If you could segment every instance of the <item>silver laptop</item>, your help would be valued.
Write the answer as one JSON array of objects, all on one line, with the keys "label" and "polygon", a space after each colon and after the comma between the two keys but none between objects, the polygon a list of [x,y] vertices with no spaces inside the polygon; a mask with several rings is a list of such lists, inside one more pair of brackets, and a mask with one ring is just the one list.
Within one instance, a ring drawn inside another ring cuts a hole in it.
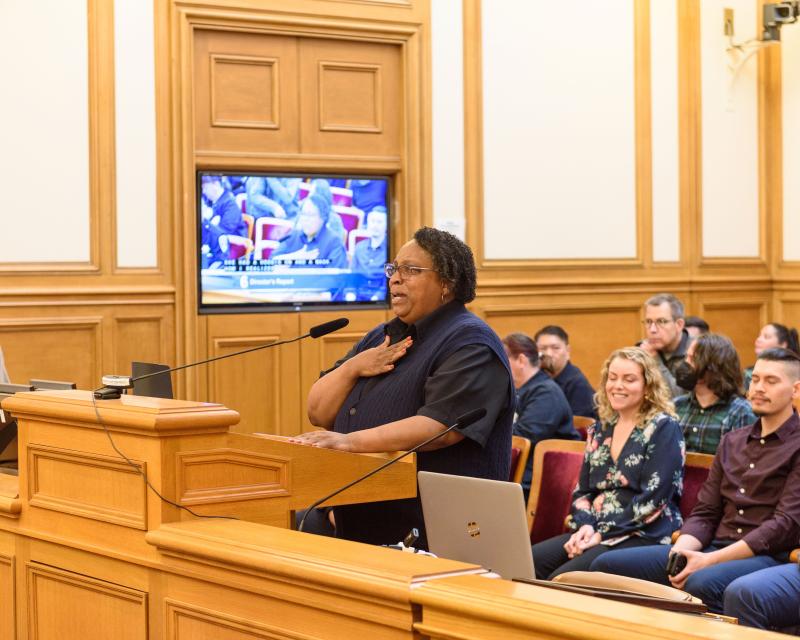
[{"label": "silver laptop", "polygon": [[534,579],[535,575],[524,500],[521,486],[515,483],[419,471],[418,480],[429,550],[437,556],[481,565],[507,579],[518,578]]}]

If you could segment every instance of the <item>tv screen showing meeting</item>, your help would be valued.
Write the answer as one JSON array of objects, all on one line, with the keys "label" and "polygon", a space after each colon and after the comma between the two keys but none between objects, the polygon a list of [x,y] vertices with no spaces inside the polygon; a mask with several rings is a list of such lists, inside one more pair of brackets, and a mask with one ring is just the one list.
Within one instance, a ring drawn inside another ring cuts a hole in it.
[{"label": "tv screen showing meeting", "polygon": [[347,307],[388,307],[388,289],[383,267],[389,260],[391,218],[390,177],[200,171],[197,175],[198,287],[199,313],[277,311]]}]

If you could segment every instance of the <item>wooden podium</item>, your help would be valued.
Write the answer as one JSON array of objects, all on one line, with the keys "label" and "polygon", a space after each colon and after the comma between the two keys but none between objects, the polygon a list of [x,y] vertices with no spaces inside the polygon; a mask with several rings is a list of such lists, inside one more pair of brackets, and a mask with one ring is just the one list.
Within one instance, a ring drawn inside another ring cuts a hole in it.
[{"label": "wooden podium", "polygon": [[[227,429],[238,421],[238,414],[220,405],[130,397],[94,404],[87,391],[20,393],[2,403],[19,421],[19,476],[0,475],[0,640],[129,640],[273,640],[434,638],[444,640],[556,638],[759,638],[771,635],[674,614],[485,577],[477,566],[298,532],[289,528],[294,512],[383,462],[386,457],[349,454],[289,444],[281,438],[232,434]],[[341,503],[413,496],[416,489],[413,464],[404,461],[339,497]],[[145,487],[139,468],[164,497],[206,515],[228,515],[239,519],[200,519],[164,502]]]},{"label": "wooden podium", "polygon": [[[93,519],[102,539],[117,538],[119,527],[136,531],[157,529],[164,523],[194,518],[191,514],[161,501],[152,491],[147,491],[139,470],[145,473],[152,486],[164,497],[201,515],[218,515],[291,529],[294,513],[384,462],[389,457],[383,454],[354,454],[294,444],[279,436],[257,436],[232,433],[228,429],[239,421],[239,414],[220,405],[134,396],[93,401],[89,391],[51,391],[16,394],[2,404],[19,422],[19,487],[23,502],[39,508],[24,515],[29,525],[69,527],[78,520]],[[412,455],[333,499],[329,504],[344,504],[416,496],[415,465]]]}]

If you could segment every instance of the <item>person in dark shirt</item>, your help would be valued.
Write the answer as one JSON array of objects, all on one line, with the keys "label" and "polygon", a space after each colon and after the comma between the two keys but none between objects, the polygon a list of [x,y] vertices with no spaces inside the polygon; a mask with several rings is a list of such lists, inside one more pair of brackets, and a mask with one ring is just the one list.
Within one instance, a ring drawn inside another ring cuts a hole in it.
[{"label": "person in dark shirt", "polygon": [[569,336],[565,330],[559,326],[549,325],[539,330],[534,337],[541,361],[541,368],[550,375],[562,390],[571,408],[573,415],[597,418],[597,414],[594,405],[594,390],[580,369],[571,363],[570,356]]},{"label": "person in dark shirt", "polygon": [[346,268],[348,263],[343,241],[326,227],[331,210],[331,204],[323,197],[315,193],[305,198],[298,218],[298,228],[285,238],[270,257],[275,260],[295,261],[294,266],[323,266],[331,268]]},{"label": "person in dark shirt", "polygon": [[228,246],[224,236],[231,235],[247,237],[247,224],[243,219],[241,210],[232,193],[223,186],[220,176],[212,176],[208,175],[202,177],[201,186],[202,193],[211,205],[211,219],[204,224],[202,236],[203,253],[210,257],[211,263],[225,259],[225,254]]},{"label": "person in dark shirt", "polygon": [[353,179],[350,186],[353,193],[352,205],[367,214],[377,206],[381,206],[386,207],[386,196],[388,182],[384,179],[369,180],[361,179]]},{"label": "person in dark shirt", "polygon": [[[554,438],[559,439],[576,440],[581,438],[573,426],[571,409],[561,389],[539,366],[539,356],[536,345],[530,337],[520,333],[513,333],[503,338],[503,344],[510,363],[514,384],[517,391],[517,412],[512,429],[514,434],[527,438],[532,442],[532,449],[541,440]],[[530,491],[532,476],[532,454],[528,459],[522,481],[526,502]]]},{"label": "person in dark shirt", "polygon": [[[800,396],[800,356],[786,349],[776,348],[762,352],[755,365],[749,397],[758,420],[754,425],[729,432],[722,439],[707,479],[700,491],[697,504],[681,529],[681,535],[672,547],[663,547],[614,551],[595,560],[590,569],[645,579],[683,589],[700,598],[713,612],[729,614],[724,605],[724,591],[729,584],[741,576],[783,564],[800,538],[800,421],[792,403]],[[668,576],[665,569],[670,553],[686,557],[686,567],[676,575]]]},{"label": "person in dark shirt", "polygon": [[684,359],[692,338],[685,329],[684,307],[681,301],[672,294],[662,293],[651,297],[645,302],[643,323],[645,330],[645,339],[637,345],[644,349],[659,362],[661,373],[671,390],[673,398],[683,394],[683,390],[678,386],[675,380],[675,370]]},{"label": "person in dark shirt", "polygon": [[368,278],[384,278],[384,265],[388,256],[387,243],[387,213],[385,207],[380,206],[375,208],[368,214],[367,227],[370,236],[356,244],[351,265],[352,272],[365,274]]},{"label": "person in dark shirt", "polygon": [[[324,429],[293,437],[296,443],[355,452],[388,452],[407,450],[444,431],[466,412],[483,407],[486,411],[484,417],[464,429],[452,431],[426,445],[417,455],[417,469],[507,481],[509,476],[512,425],[515,401],[511,371],[500,340],[486,323],[467,310],[465,304],[475,298],[476,272],[470,247],[448,232],[424,227],[398,251],[395,262],[385,265],[395,319],[374,328],[312,386],[308,399],[309,422]],[[418,548],[427,544],[419,498],[334,507],[337,537],[375,544],[395,544],[414,527],[419,529]]]}]

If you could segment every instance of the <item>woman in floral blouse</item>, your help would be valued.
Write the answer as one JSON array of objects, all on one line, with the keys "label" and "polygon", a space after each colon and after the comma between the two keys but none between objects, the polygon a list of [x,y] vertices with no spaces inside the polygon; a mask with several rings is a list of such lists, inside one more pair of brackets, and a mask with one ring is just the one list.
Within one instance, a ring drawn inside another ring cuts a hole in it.
[{"label": "woman in floral blouse", "polygon": [[600,388],[595,397],[600,419],[589,429],[581,472],[573,497],[569,526],[574,533],[563,534],[534,545],[532,549],[537,577],[545,580],[567,571],[588,570],[594,558],[608,550],[655,544],[668,544],[672,532],[680,528],[682,521],[678,503],[681,494],[685,448],[681,430],[674,417],[670,391],[660,374],[653,358],[640,348],[632,347],[614,351],[603,366]]}]

